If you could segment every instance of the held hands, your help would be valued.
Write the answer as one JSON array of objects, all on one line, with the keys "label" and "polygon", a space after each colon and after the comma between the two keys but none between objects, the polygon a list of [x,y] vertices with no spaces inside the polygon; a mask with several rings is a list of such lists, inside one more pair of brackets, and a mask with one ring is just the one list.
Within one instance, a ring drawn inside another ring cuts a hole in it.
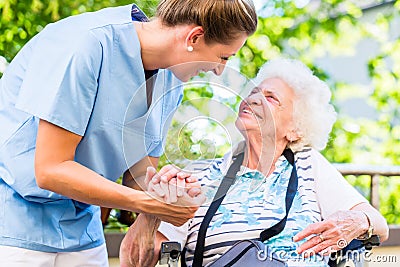
[{"label": "held hands", "polygon": [[120,247],[120,261],[121,267],[130,267],[153,266],[156,264],[158,258],[155,254],[154,242],[156,233],[161,221],[162,220],[177,226],[181,225],[193,217],[199,206],[204,202],[205,198],[201,193],[200,186],[196,178],[192,176],[188,173],[182,172],[172,165],[165,166],[157,173],[153,167],[148,167],[145,179],[140,181],[142,186],[155,198],[159,200],[149,208],[148,214],[139,214],[134,224],[130,227],[123,240]]},{"label": "held hands", "polygon": [[201,196],[201,189],[199,184],[197,178],[191,175],[190,173],[182,171],[172,165],[166,165],[157,173],[153,167],[148,167],[147,170],[145,183],[148,185],[147,190],[149,192],[156,197],[164,200],[167,204],[174,203],[178,203],[178,198],[181,205],[186,201],[190,201],[189,197],[193,199],[193,204],[199,203],[196,199]]},{"label": "held hands", "polygon": [[349,211],[339,211],[331,215],[324,221],[312,224],[296,235],[292,240],[296,242],[307,238],[307,241],[298,247],[297,251],[299,254],[304,253],[305,257],[321,252],[324,255],[328,255],[332,252],[340,250],[347,246],[352,240],[360,236],[368,230],[368,220],[366,216],[363,212],[359,211],[347,210]]},{"label": "held hands", "polygon": [[193,218],[197,210],[205,200],[205,196],[201,192],[200,185],[195,177],[183,172],[171,165],[164,166],[158,173],[153,167],[148,167],[144,183],[146,184],[147,190],[154,198],[158,200],[156,204],[152,203],[147,212],[157,217],[161,220],[172,224],[176,226],[181,226],[190,219]]}]

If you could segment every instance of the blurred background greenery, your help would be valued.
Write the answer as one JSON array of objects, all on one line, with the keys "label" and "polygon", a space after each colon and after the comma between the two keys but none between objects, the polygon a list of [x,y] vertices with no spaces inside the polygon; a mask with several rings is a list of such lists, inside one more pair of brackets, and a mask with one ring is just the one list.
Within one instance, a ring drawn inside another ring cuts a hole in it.
[{"label": "blurred background greenery", "polygon": [[[253,78],[262,64],[272,58],[281,56],[298,58],[309,66],[319,77],[328,82],[333,93],[333,100],[338,113],[338,119],[334,127],[330,141],[326,149],[322,152],[331,162],[382,165],[400,165],[400,82],[400,1],[312,0],[254,0],[259,12],[259,24],[257,32],[251,36],[232,62],[232,68],[237,67],[247,78]],[[25,43],[48,24],[68,16],[112,6],[128,4],[133,1],[119,0],[110,1],[94,0],[0,0],[0,77],[8,64]],[[173,159],[163,156],[161,164],[176,161],[181,157],[187,159],[209,158],[224,155],[229,144],[215,141],[218,124],[208,121],[205,132],[214,132],[214,136],[195,136],[196,127],[187,127],[182,132],[182,125],[175,119],[168,138],[166,149],[180,148],[180,156]],[[189,108],[200,110],[202,114],[207,114],[207,100],[216,99],[235,110],[241,98],[234,95],[225,98],[208,84],[209,75],[202,75],[198,79],[205,81],[202,86],[186,85],[182,110]],[[400,224],[400,177],[382,177],[380,181],[380,209],[390,224]],[[368,198],[369,179],[350,177],[346,178]],[[138,0],[134,2],[150,16],[154,14],[158,0]],[[231,122],[235,119],[232,113],[225,119]],[[199,102],[192,99],[204,99]],[[360,109],[365,111],[359,114]]]}]

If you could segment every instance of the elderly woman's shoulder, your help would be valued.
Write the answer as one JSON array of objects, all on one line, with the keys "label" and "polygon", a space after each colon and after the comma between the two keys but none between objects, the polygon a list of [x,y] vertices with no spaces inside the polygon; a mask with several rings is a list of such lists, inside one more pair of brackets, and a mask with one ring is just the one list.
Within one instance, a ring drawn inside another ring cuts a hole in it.
[{"label": "elderly woman's shoulder", "polygon": [[330,163],[321,153],[321,152],[315,149],[311,148],[311,156],[313,160],[318,162],[322,164],[322,163],[325,164],[330,164]]},{"label": "elderly woman's shoulder", "polygon": [[313,148],[307,148],[303,150],[295,153],[296,162],[300,162],[300,165],[307,163],[307,165],[310,165],[316,179],[318,180],[318,177],[322,176],[326,177],[329,176],[341,176],[340,174],[333,164],[326,159],[321,153],[321,152]]},{"label": "elderly woman's shoulder", "polygon": [[325,166],[324,167],[329,166],[327,165],[333,166],[319,151],[313,148],[309,147],[304,147],[302,150],[295,152],[295,157],[296,163],[301,164],[309,164],[313,166],[313,168],[320,166],[319,167]]},{"label": "elderly woman's shoulder", "polygon": [[303,147],[302,150],[297,151],[294,153],[296,159],[300,158],[304,159],[305,158],[309,158],[315,160],[323,160],[327,161],[325,157],[316,149],[306,146],[308,147]]}]

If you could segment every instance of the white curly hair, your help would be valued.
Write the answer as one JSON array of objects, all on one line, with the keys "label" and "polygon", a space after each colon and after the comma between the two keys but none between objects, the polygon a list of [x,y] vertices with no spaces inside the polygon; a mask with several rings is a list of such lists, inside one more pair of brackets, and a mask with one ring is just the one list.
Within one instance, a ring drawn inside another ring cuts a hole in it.
[{"label": "white curly hair", "polygon": [[314,75],[310,69],[300,61],[292,59],[286,59],[281,58],[268,61],[259,71],[256,80],[257,84],[268,78],[279,78],[293,89],[295,96],[293,104],[293,118],[296,129],[301,137],[296,141],[288,143],[287,147],[294,151],[298,151],[307,146],[319,150],[324,149],[328,141],[331,130],[333,125],[336,120],[336,113],[333,106],[330,102],[331,92],[327,84]]}]

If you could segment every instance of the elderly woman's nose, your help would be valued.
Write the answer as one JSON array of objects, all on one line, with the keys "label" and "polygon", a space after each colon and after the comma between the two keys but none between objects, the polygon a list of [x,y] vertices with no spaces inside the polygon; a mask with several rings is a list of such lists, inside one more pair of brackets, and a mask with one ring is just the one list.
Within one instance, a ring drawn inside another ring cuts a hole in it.
[{"label": "elderly woman's nose", "polygon": [[262,94],[258,93],[254,94],[252,94],[247,97],[246,102],[249,104],[257,105],[261,105],[262,101]]}]

